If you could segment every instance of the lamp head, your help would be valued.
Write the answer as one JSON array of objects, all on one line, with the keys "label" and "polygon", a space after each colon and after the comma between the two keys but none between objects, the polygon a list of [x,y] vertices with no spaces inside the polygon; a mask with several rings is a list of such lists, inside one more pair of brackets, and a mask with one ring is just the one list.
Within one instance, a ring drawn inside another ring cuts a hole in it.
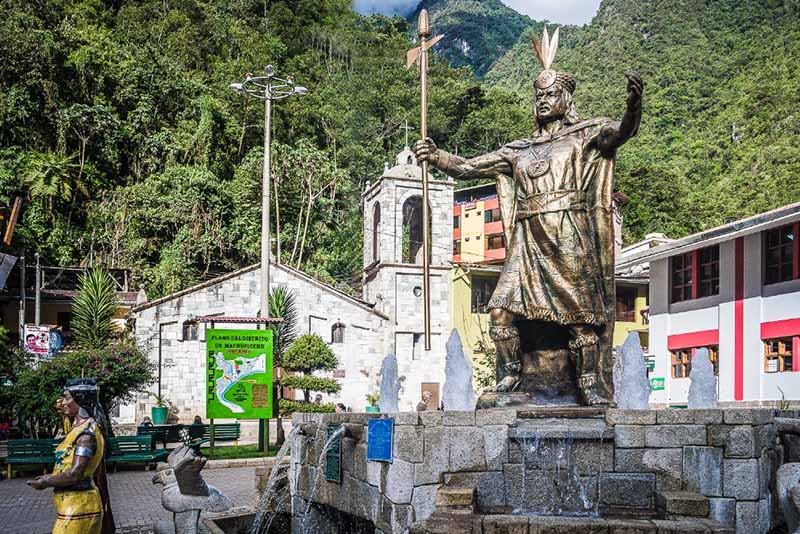
[{"label": "lamp head", "polygon": [[306,87],[300,86],[294,86],[293,91],[294,94],[297,94],[304,95],[308,93],[308,89]]},{"label": "lamp head", "polygon": [[238,92],[242,92],[244,91],[243,84],[241,83],[235,82],[237,83],[230,83],[229,88],[234,90]]},{"label": "lamp head", "polygon": [[267,65],[265,69],[265,72],[268,77],[272,77],[274,74],[274,67],[271,65]]}]

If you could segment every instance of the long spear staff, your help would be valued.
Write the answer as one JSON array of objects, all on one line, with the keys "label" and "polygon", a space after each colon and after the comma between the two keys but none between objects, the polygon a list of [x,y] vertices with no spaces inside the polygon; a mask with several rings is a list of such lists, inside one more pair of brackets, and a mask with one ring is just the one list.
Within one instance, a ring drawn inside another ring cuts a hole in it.
[{"label": "long spear staff", "polygon": [[[430,33],[430,27],[427,9],[421,9],[418,20],[418,32],[421,42],[420,46],[407,51],[407,69],[419,60],[420,68],[421,94],[421,105],[420,134],[422,139],[427,139],[427,86],[428,50],[438,42],[444,35],[440,35],[428,40]],[[425,351],[431,351],[430,304],[430,248],[429,193],[428,161],[422,161],[423,192],[423,206],[422,210],[423,226],[423,302]]]}]

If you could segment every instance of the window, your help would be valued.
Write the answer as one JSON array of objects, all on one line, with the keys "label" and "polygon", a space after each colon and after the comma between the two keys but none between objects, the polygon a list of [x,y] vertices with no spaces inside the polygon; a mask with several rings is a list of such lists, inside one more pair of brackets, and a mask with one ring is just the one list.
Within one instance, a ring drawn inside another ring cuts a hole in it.
[{"label": "window", "polygon": [[699,297],[703,297],[715,295],[719,294],[719,247],[715,245],[698,251],[699,273],[699,287],[698,291]]},{"label": "window", "polygon": [[503,233],[486,237],[486,250],[493,250],[505,248],[505,242]]},{"label": "window", "polygon": [[474,276],[471,281],[471,307],[472,313],[488,313],[488,303],[495,289],[497,282],[497,278],[482,277]]},{"label": "window", "polygon": [[500,208],[495,208],[490,210],[486,210],[484,213],[484,222],[488,224],[489,223],[496,222],[501,220],[500,213]]},{"label": "window", "polygon": [[380,260],[380,252],[379,248],[380,240],[379,236],[380,232],[381,216],[381,211],[380,204],[376,203],[374,207],[373,222],[373,226],[372,259],[374,263]]},{"label": "window", "polygon": [[691,299],[692,281],[692,253],[687,253],[672,258],[672,302],[679,302]]},{"label": "window", "polygon": [[765,352],[765,373],[772,373],[793,371],[793,337],[787,337],[785,338],[780,338],[764,340]]},{"label": "window", "polygon": [[197,321],[185,321],[182,326],[182,337],[183,341],[196,341],[199,336],[199,327]]},{"label": "window", "polygon": [[793,225],[789,225],[781,228],[766,231],[764,236],[765,246],[765,284],[770,284],[793,280],[794,264],[794,242],[795,234]]},{"label": "window", "polygon": [[459,240],[454,240],[453,243],[453,255],[460,255],[461,253],[461,241]]},{"label": "window", "polygon": [[332,344],[340,344],[344,342],[345,325],[337,321],[332,327]]},{"label": "window", "polygon": [[680,302],[697,298],[710,296],[719,294],[719,246],[715,245],[676,256],[671,258],[671,303]]},{"label": "window", "polygon": [[717,344],[712,346],[688,348],[671,351],[671,356],[672,378],[689,378],[691,371],[692,363],[692,359],[698,348],[707,348],[709,352],[709,358],[712,364],[715,376],[720,372],[718,367],[719,357],[719,353]]},{"label": "window", "polygon": [[[402,251],[403,263],[422,265],[423,225],[422,213],[423,209],[422,197],[416,195],[407,199],[403,205]],[[428,228],[428,253],[430,254],[432,249],[431,228],[431,212],[429,209],[428,216],[429,221]]]},{"label": "window", "polygon": [[616,321],[632,322],[636,322],[635,311],[635,300],[638,294],[636,287],[627,287],[623,286],[616,288]]},{"label": "window", "polygon": [[459,229],[460,227],[460,216],[454,216],[453,219],[453,228],[455,229]]}]

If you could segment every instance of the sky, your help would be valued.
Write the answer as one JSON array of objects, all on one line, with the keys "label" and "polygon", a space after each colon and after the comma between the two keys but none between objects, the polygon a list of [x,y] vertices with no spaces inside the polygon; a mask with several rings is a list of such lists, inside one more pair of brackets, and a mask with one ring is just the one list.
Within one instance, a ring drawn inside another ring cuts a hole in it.
[{"label": "sky", "polygon": [[[579,25],[588,23],[596,13],[601,0],[501,0],[506,4],[519,12],[527,15],[536,20],[544,20],[564,24],[575,24]],[[353,0],[356,11],[363,14],[376,13],[405,15],[414,9],[420,0]]]}]

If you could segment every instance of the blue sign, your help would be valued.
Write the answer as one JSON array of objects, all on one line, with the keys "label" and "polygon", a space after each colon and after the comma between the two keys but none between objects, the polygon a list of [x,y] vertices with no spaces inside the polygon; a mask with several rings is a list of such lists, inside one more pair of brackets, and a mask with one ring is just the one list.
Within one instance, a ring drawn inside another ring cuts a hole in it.
[{"label": "blue sign", "polygon": [[384,418],[382,419],[369,419],[368,424],[367,447],[367,461],[373,461],[392,462],[392,449],[394,418]]}]

